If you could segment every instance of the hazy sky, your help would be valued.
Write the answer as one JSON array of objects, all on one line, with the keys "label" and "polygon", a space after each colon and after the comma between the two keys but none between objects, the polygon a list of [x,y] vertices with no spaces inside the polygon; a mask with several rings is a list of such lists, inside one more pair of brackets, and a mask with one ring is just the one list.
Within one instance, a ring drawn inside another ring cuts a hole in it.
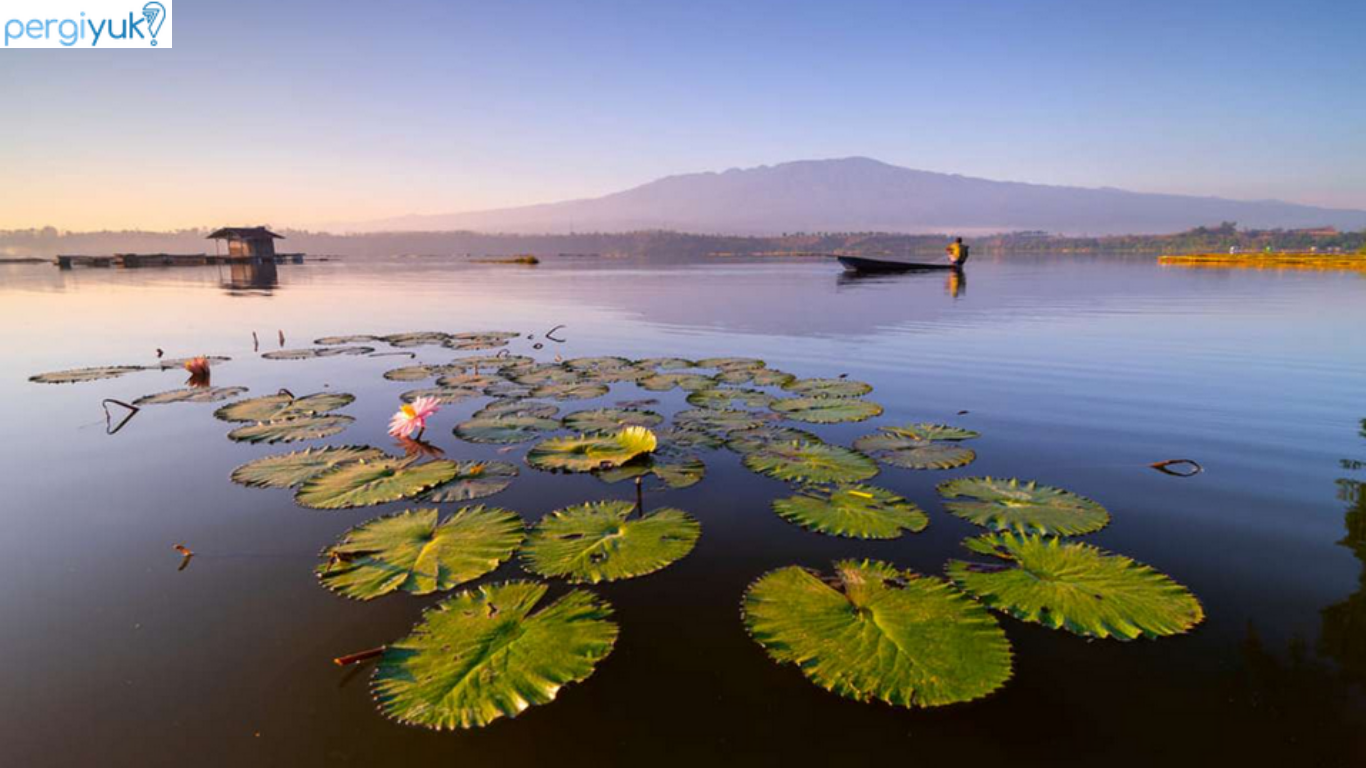
[{"label": "hazy sky", "polygon": [[1366,207],[1366,2],[1305,0],[1063,2],[984,0],[804,3],[795,0],[552,2],[510,0],[183,2],[174,5],[175,48],[170,51],[0,50],[0,228],[52,225],[64,228],[157,228],[251,222],[295,226],[524,204],[603,194],[668,174],[863,154],[902,166],[1001,179]]}]

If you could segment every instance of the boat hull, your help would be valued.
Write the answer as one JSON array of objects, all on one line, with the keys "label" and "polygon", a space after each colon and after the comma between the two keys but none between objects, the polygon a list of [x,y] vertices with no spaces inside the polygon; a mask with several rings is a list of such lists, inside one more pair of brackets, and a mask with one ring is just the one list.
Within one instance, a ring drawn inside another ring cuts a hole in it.
[{"label": "boat hull", "polygon": [[959,265],[891,261],[849,256],[837,256],[838,260],[847,271],[861,273],[887,273],[929,271],[945,271],[962,269]]}]

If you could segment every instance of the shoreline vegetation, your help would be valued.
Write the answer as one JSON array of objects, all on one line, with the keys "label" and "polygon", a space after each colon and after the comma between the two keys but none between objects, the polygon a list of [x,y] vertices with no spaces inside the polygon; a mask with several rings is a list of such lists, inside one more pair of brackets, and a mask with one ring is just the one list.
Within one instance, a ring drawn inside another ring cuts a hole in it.
[{"label": "shoreline vegetation", "polygon": [[[340,234],[287,229],[283,231],[290,251],[362,258],[401,255],[480,255],[474,261],[523,264],[549,256],[652,259],[664,262],[710,257],[808,257],[835,254],[890,258],[941,256],[951,234],[849,233],[824,232],[755,236],[696,234],[657,230],[619,233],[491,234],[463,231],[437,232],[387,232]],[[1331,228],[1250,230],[1228,222],[1165,235],[1069,236],[1027,231],[966,237],[978,254],[1104,254],[1149,256],[1245,253],[1295,254],[1306,261],[1366,252],[1366,232],[1341,232]],[[60,254],[158,253],[202,251],[208,230],[65,232],[50,228],[0,231],[0,258],[9,264],[21,259],[50,260]]]},{"label": "shoreline vegetation", "polygon": [[1366,272],[1366,254],[1267,252],[1257,253],[1209,253],[1160,256],[1158,260],[1160,265],[1190,268],[1228,268],[1294,270],[1349,271]]}]

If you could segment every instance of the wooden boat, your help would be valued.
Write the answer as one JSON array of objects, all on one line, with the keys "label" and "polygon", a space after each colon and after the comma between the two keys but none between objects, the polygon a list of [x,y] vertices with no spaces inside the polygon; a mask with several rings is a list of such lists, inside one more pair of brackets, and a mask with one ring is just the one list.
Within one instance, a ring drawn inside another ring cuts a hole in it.
[{"label": "wooden boat", "polygon": [[923,263],[894,261],[848,256],[837,256],[838,261],[842,264],[847,271],[859,273],[889,273],[923,271],[936,271],[957,270],[961,269],[961,265],[957,265],[942,263]]}]

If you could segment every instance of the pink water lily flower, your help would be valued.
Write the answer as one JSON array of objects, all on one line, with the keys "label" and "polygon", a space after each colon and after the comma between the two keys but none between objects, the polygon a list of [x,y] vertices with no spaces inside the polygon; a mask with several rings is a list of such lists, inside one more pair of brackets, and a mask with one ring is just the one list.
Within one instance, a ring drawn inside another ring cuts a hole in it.
[{"label": "pink water lily flower", "polygon": [[393,415],[388,432],[392,436],[398,438],[408,438],[425,430],[426,419],[440,410],[439,402],[435,397],[418,397],[410,404],[405,404]]},{"label": "pink water lily flower", "polygon": [[184,368],[192,375],[198,375],[200,376],[208,374],[210,370],[210,362],[208,358],[204,356],[198,356],[184,361]]}]

